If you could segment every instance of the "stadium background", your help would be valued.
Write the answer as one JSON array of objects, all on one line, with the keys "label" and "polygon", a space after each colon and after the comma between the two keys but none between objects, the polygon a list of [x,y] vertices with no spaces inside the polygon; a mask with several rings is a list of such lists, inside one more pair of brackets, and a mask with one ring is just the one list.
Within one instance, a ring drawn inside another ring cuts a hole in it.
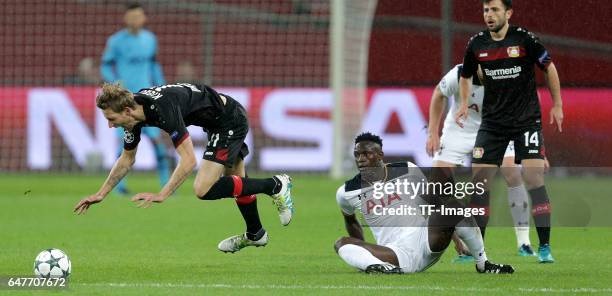
[{"label": "stadium background", "polygon": [[[248,109],[253,129],[247,141],[254,148],[248,171],[264,176],[271,171],[290,170],[294,176],[297,213],[288,229],[278,225],[276,212],[262,195],[258,207],[272,241],[266,248],[246,249],[231,257],[216,250],[217,242],[244,229],[233,201],[201,202],[192,195],[190,178],[167,202],[140,210],[115,193],[81,217],[70,212],[77,200],[95,192],[115,158],[116,138],[94,106],[100,59],[107,37],[121,28],[125,1],[73,0],[0,0],[0,223],[0,275],[31,275],[32,260],[43,249],[53,247],[66,251],[73,261],[72,292],[81,295],[132,294],[136,295],[215,294],[373,294],[515,294],[611,294],[612,260],[609,248],[611,230],[609,192],[612,98],[612,23],[608,21],[612,7],[593,0],[516,0],[513,20],[539,35],[551,52],[560,74],[566,119],[562,135],[544,124],[547,154],[556,170],[546,180],[554,207],[553,250],[557,263],[549,266],[536,265],[535,258],[517,258],[512,228],[492,227],[486,232],[489,257],[515,265],[517,273],[509,277],[482,277],[474,272],[472,266],[449,264],[454,252],[447,252],[440,262],[423,274],[401,277],[364,277],[345,265],[332,250],[333,241],[346,233],[333,195],[341,181],[327,177],[333,160],[333,151],[330,34],[331,1],[274,0],[142,1],[148,16],[148,27],[159,37],[159,58],[168,82],[199,81],[218,87],[240,100]],[[425,166],[431,161],[424,153],[425,131],[430,96],[437,81],[447,69],[459,61],[469,36],[483,29],[479,0],[459,1],[442,0],[422,1],[378,0],[369,35],[348,25],[344,57],[350,64],[365,64],[368,68],[345,67],[345,86],[363,88],[364,97],[342,102],[348,137],[365,128],[383,135],[389,160],[409,158]],[[129,176],[129,187],[135,192],[146,192],[158,189],[152,150],[146,137],[138,151],[137,171]],[[491,205],[491,224],[508,226],[510,218],[503,185],[498,184]],[[540,92],[545,123],[551,103],[545,87]],[[191,133],[200,152],[206,140],[197,129]],[[353,104],[367,103],[368,109],[352,117]],[[347,10],[356,20],[364,17],[356,6]],[[354,47],[361,42],[367,42],[367,56]],[[345,5],[376,2],[372,0],[346,0]],[[342,174],[352,174],[350,165]],[[532,243],[538,241],[532,229]]]},{"label": "stadium background", "polygon": [[[331,167],[333,139],[330,111],[333,103],[329,93],[319,92],[330,87],[330,5],[327,1],[243,0],[221,1],[144,1],[148,17],[148,26],[159,38],[159,58],[168,82],[203,82],[215,86],[240,99],[248,108],[253,129],[248,140],[255,149],[249,161],[251,171],[288,170],[327,172]],[[122,15],[125,1],[5,1],[1,2],[0,85],[0,171],[52,170],[79,171],[93,160],[90,154],[101,154],[106,169],[112,164],[116,143],[104,126],[96,129],[96,111],[93,104],[98,78],[99,61],[107,37],[122,27]],[[343,120],[353,127],[347,138],[359,130],[371,130],[382,134],[389,144],[387,150],[389,156],[413,159],[421,165],[429,165],[429,158],[423,153],[430,92],[446,69],[459,62],[468,37],[482,29],[479,1],[403,1],[381,0],[377,3],[368,45],[367,74],[348,72],[344,75],[366,75],[368,92],[363,100],[377,114],[347,114]],[[545,124],[545,135],[548,157],[557,166],[610,166],[612,159],[606,152],[612,140],[608,131],[612,80],[612,64],[611,23],[603,21],[609,15],[610,7],[596,8],[596,1],[557,0],[553,6],[546,1],[516,2],[512,23],[519,24],[538,34],[551,52],[561,77],[567,119],[563,136],[556,135]],[[137,168],[146,170],[154,167],[154,156],[147,141],[140,150]],[[547,120],[550,101],[547,91],[542,91],[543,121]],[[206,143],[203,134],[194,130],[196,146],[200,148]],[[444,13],[450,14],[450,23],[444,23]],[[450,25],[450,36],[443,31],[445,24]],[[344,176],[351,173],[350,165],[345,167]],[[354,100],[343,106],[349,110]],[[446,59],[441,53],[450,51]]]}]

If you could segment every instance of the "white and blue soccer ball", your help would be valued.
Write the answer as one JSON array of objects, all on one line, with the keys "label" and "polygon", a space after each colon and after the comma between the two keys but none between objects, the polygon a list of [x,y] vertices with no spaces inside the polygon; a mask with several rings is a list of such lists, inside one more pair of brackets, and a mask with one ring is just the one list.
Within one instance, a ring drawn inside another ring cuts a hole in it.
[{"label": "white and blue soccer ball", "polygon": [[71,262],[68,256],[62,251],[58,249],[48,249],[39,253],[35,260],[34,265],[34,272],[37,277],[42,278],[66,278],[70,275],[71,271]]}]

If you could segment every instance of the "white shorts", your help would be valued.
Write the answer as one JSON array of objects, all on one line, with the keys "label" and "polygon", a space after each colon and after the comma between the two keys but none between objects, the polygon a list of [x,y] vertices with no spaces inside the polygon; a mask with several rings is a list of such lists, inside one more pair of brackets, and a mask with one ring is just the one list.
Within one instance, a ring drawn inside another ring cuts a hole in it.
[{"label": "white shorts", "polygon": [[429,247],[428,236],[428,227],[419,227],[419,230],[413,235],[401,238],[396,241],[383,245],[393,250],[397,257],[398,258],[399,266],[404,273],[412,273],[425,271],[428,268],[437,262],[443,253],[444,252],[432,252]]},{"label": "white shorts", "polygon": [[[442,135],[440,142],[440,150],[434,154],[433,161],[441,161],[462,166],[467,166],[470,164],[475,142],[475,135],[471,136],[466,136],[461,133],[447,133]],[[510,141],[505,152],[504,157],[514,157],[515,155],[514,145],[513,141]]]}]

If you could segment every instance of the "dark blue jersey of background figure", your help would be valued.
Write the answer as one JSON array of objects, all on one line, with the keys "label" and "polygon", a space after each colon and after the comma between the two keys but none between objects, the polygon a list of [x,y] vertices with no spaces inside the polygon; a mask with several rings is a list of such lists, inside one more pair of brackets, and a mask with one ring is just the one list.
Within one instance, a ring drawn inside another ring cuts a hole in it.
[{"label": "dark blue jersey of background figure", "polygon": [[135,101],[142,106],[147,120],[138,124],[130,131],[126,130],[124,138],[124,149],[129,150],[135,149],[140,141],[141,129],[146,126],[153,126],[158,127],[169,134],[175,147],[179,146],[189,135],[186,127],[191,125],[200,126],[206,130],[224,127],[225,124],[231,123],[232,113],[238,103],[229,97],[225,96],[226,101],[225,105],[217,92],[208,86],[179,83],[145,88],[134,94]]},{"label": "dark blue jersey of background figure", "polygon": [[481,32],[472,37],[468,44],[465,55],[461,74],[464,78],[476,75],[479,64],[483,72],[485,92],[483,104],[481,129],[518,128],[533,126],[541,126],[541,114],[535,79],[535,66],[543,70],[551,63],[551,57],[545,48],[533,34],[522,28],[510,26],[504,40],[494,41],[488,31]]},{"label": "dark blue jersey of background figure", "polygon": [[116,82],[120,81],[122,85],[132,92],[136,92],[142,88],[165,84],[161,67],[156,60],[157,50],[157,40],[154,34],[147,30],[142,29],[136,34],[131,34],[126,28],[112,35],[108,40],[102,59],[101,73],[105,81],[110,82]]}]

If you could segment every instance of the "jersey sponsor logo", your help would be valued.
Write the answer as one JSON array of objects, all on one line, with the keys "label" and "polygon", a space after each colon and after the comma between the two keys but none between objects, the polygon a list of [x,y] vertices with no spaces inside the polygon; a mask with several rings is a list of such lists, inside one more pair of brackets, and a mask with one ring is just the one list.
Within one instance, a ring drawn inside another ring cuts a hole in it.
[{"label": "jersey sponsor logo", "polygon": [[509,57],[514,58],[519,57],[520,55],[520,48],[517,46],[512,46],[507,48],[507,53]]},{"label": "jersey sponsor logo", "polygon": [[480,52],[479,57],[488,57],[488,53],[486,52],[482,53],[481,54]]},{"label": "jersey sponsor logo", "polygon": [[208,156],[209,155],[213,155],[213,152],[212,151],[208,151],[203,154]]},{"label": "jersey sponsor logo", "polygon": [[528,152],[528,153],[533,154],[539,154],[539,150],[535,149],[530,149]]},{"label": "jersey sponsor logo", "polygon": [[521,66],[515,66],[511,68],[497,69],[490,70],[492,69],[484,69],[486,75],[490,77],[495,80],[504,79],[511,79],[515,78],[519,76],[522,70]]},{"label": "jersey sponsor logo", "polygon": [[475,104],[470,104],[472,105],[468,106],[468,109],[471,109],[478,113],[479,113],[479,109],[478,105],[474,103]]},{"label": "jersey sponsor logo", "polygon": [[128,143],[128,144],[133,142],[134,140],[134,134],[132,132],[125,130],[124,131],[124,137],[123,137],[125,142]]},{"label": "jersey sponsor logo", "polygon": [[475,147],[473,150],[473,158],[478,159],[482,158],[484,154],[484,149],[481,147]]},{"label": "jersey sponsor logo", "polygon": [[398,194],[394,193],[395,194],[390,194],[385,197],[370,199],[366,201],[366,214],[371,214],[377,206],[378,207],[382,207],[382,208],[390,206],[393,202],[395,200],[400,201],[402,200],[400,196]]}]

